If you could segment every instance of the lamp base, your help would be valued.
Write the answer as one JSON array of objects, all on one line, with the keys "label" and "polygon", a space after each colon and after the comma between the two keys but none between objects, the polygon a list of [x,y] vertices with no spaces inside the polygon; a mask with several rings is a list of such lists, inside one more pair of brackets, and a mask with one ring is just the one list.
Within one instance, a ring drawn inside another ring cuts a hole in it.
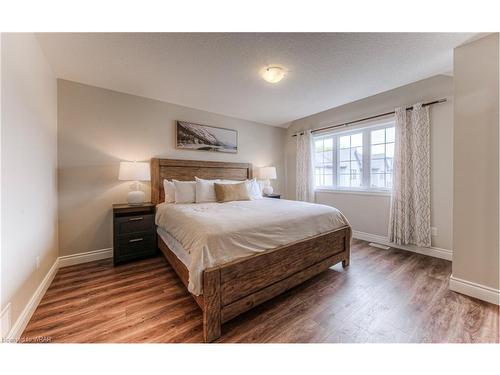
[{"label": "lamp base", "polygon": [[128,193],[127,197],[127,201],[129,205],[140,205],[144,203],[145,197],[145,193],[142,191],[138,190],[136,191],[132,191]]},{"label": "lamp base", "polygon": [[264,195],[269,195],[273,193],[273,187],[270,185],[268,185],[263,187],[262,191]]}]

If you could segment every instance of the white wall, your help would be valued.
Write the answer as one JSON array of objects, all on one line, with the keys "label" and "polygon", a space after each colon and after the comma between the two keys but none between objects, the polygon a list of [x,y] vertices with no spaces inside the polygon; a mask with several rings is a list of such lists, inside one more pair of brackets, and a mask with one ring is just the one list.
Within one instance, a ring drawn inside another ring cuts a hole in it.
[{"label": "white wall", "polygon": [[[290,136],[301,129],[313,129],[328,125],[350,121],[380,113],[391,111],[398,106],[410,105],[420,101],[429,101],[447,97],[448,102],[431,107],[431,222],[438,230],[438,235],[432,238],[432,246],[448,250],[452,250],[453,155],[453,77],[441,75],[433,77],[316,114],[291,122],[286,140],[287,198],[295,199],[295,164],[296,158],[295,145],[296,139]],[[390,197],[386,195],[363,195],[352,193],[318,193],[316,195],[316,202],[334,206],[342,210],[349,219],[354,230],[374,235],[386,237],[389,217]]]},{"label": "white wall", "polygon": [[[256,166],[276,165],[279,180],[272,181],[276,191],[285,191],[284,149],[285,129],[265,125],[180,106],[159,101],[67,81],[58,80],[59,183],[59,240],[60,256],[112,247],[112,227],[111,204],[125,202],[130,183],[117,180],[119,160],[148,160],[152,157],[156,157],[243,162],[249,162]],[[175,120],[184,120],[238,130],[239,149],[237,154],[224,154],[209,152],[181,150],[175,149]],[[148,200],[150,196],[150,183],[143,186]]]},{"label": "white wall", "polygon": [[[1,304],[2,310],[10,301],[12,325],[16,320],[58,256],[57,241],[57,88],[56,80],[33,34],[5,34],[1,35],[1,162],[2,184],[1,198],[2,202],[1,211],[2,218],[1,229]],[[36,269],[36,256],[40,256],[40,267]]]},{"label": "white wall", "polygon": [[454,58],[455,84],[454,93],[455,97],[454,180],[454,236],[453,277],[496,289],[498,302],[499,276],[499,95],[499,34],[497,33],[455,49]]}]

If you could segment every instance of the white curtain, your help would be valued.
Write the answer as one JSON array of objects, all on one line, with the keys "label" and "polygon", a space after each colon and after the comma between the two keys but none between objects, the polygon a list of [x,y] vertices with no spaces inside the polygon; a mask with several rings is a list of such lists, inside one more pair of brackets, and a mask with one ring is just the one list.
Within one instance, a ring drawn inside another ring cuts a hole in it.
[{"label": "white curtain", "polygon": [[407,112],[405,108],[396,108],[396,138],[393,173],[393,189],[391,199],[391,206],[389,228],[389,241],[399,244],[412,244],[422,247],[431,247],[430,198],[430,124],[428,107],[422,107],[421,103],[413,105],[413,110]]},{"label": "white curtain", "polygon": [[296,156],[297,154],[296,169],[296,196],[297,200],[309,202],[314,202],[313,170],[312,159],[312,136],[310,130],[306,130],[301,134],[297,134],[297,149]]}]

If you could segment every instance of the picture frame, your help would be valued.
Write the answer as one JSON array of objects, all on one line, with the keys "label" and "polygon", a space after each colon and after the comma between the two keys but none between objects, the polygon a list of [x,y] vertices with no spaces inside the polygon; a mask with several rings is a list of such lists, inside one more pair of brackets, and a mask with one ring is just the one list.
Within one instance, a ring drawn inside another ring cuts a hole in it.
[{"label": "picture frame", "polygon": [[229,153],[238,153],[238,130],[200,124],[187,121],[176,120],[175,137],[176,148],[179,149],[214,152]]}]

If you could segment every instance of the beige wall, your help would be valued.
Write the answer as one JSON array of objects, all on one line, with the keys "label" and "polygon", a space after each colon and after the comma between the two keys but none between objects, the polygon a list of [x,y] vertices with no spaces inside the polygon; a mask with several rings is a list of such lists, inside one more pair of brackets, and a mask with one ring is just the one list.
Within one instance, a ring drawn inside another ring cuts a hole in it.
[{"label": "beige wall", "polygon": [[454,142],[454,235],[453,276],[462,279],[494,288],[499,290],[499,34],[497,33],[455,49],[454,60],[455,85],[454,90],[455,101],[454,114],[455,123]]},{"label": "beige wall", "polygon": [[[1,228],[1,305],[2,309],[11,301],[11,322],[15,322],[57,257],[57,182],[56,178],[57,158],[57,90],[56,79],[46,61],[35,37],[31,34],[2,34],[1,39],[1,108],[1,171],[2,175],[1,208],[2,221]],[[36,269],[36,256],[40,256],[40,267]]]},{"label": "beige wall", "polygon": [[[119,160],[148,160],[152,157],[161,157],[206,160],[250,162],[255,166],[275,165],[279,179],[273,182],[276,192],[284,191],[285,174],[284,165],[284,142],[286,130],[158,101],[67,81],[58,80],[59,184],[59,238],[60,256],[112,247],[112,229],[111,204],[125,202],[130,183],[117,181]],[[239,144],[238,154],[224,154],[196,151],[175,150],[174,133],[175,120],[185,120],[238,130]],[[144,185],[148,200],[150,195],[150,183]]]},{"label": "beige wall", "polygon": [[[286,196],[290,198],[295,198],[295,163],[296,159],[295,140],[291,135],[302,129],[314,129],[330,124],[341,123],[393,110],[398,106],[413,104],[419,101],[430,101],[442,98],[447,98],[448,102],[436,105],[431,108],[431,221],[438,231],[438,235],[432,238],[432,246],[452,250],[453,158],[453,81],[452,77],[440,75],[338,107],[292,122],[288,130],[286,141],[287,189]],[[318,203],[328,204],[339,208],[345,213],[355,230],[381,236],[387,236],[389,215],[390,199],[389,195],[366,195],[342,192],[338,193],[316,193],[316,199]]]}]

